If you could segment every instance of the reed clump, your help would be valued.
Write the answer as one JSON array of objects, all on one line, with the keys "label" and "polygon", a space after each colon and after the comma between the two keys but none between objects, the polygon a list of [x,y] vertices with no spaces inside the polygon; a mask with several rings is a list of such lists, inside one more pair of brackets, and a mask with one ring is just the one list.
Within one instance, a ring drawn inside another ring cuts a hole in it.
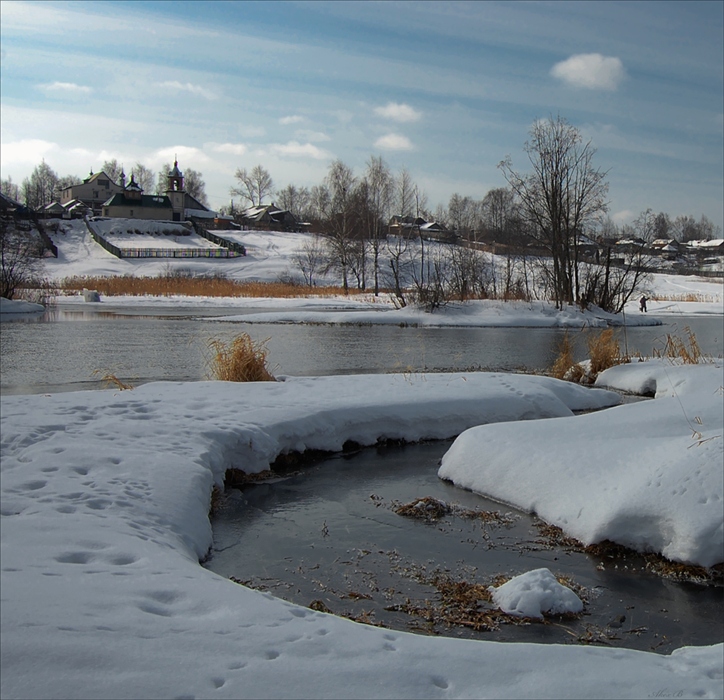
[{"label": "reed clump", "polygon": [[275,381],[275,377],[271,373],[267,365],[267,357],[268,351],[266,347],[268,340],[258,341],[253,340],[248,334],[242,333],[228,342],[218,338],[209,340],[208,344],[212,354],[209,361],[210,368],[213,378],[222,381],[242,382]]},{"label": "reed clump", "polygon": [[63,279],[59,284],[61,292],[80,292],[84,289],[94,289],[104,296],[166,296],[255,297],[292,298],[314,296],[329,296],[362,293],[362,291],[351,289],[346,292],[340,287],[310,287],[288,282],[237,281],[228,279],[222,275],[200,276],[189,273],[170,273],[153,277],[138,277],[131,275],[106,277],[76,276]]},{"label": "reed clump", "polygon": [[621,354],[619,343],[615,337],[613,329],[608,329],[595,333],[590,333],[587,339],[587,345],[589,360],[585,362],[575,362],[571,340],[566,332],[559,344],[558,354],[550,370],[551,376],[577,383],[592,384],[601,372],[613,366],[629,362],[629,358]]},{"label": "reed clump", "polygon": [[688,326],[683,329],[685,337],[683,338],[677,335],[667,334],[664,340],[663,348],[654,348],[653,353],[655,357],[671,359],[686,364],[698,364],[703,361],[707,361],[710,359],[702,352],[695,335],[693,331]]}]

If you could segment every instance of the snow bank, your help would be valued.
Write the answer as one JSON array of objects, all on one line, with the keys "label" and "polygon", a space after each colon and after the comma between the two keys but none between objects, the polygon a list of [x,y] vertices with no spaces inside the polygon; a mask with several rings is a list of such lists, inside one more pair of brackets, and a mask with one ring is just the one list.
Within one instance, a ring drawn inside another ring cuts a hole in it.
[{"label": "snow bank", "polygon": [[45,312],[45,308],[43,305],[21,300],[10,300],[0,296],[0,315],[11,314],[33,314]]},{"label": "snow bank", "polygon": [[219,697],[388,697],[392,698],[483,697],[641,697],[671,687],[683,697],[721,697],[721,646],[680,649],[668,656],[602,648],[504,644],[423,637],[364,626],[300,607],[222,579],[197,564],[212,540],[207,513],[211,487],[230,465],[257,471],[281,451],[311,447],[335,449],[351,438],[368,444],[380,437],[441,437],[486,420],[565,416],[549,425],[562,426],[573,409],[611,405],[619,398],[603,390],[592,391],[546,378],[484,374],[299,378],[264,384],[191,383],[153,383],[132,390],[1,397],[2,424],[2,633],[0,691],[3,698]]},{"label": "snow bank", "polygon": [[711,566],[724,560],[724,541],[723,400],[724,373],[722,363],[677,367],[660,360],[619,366],[600,374],[597,384],[635,391],[655,392],[657,400],[616,407],[611,410],[570,419],[476,427],[460,435],[443,458],[439,475],[459,485],[535,513],[588,545],[607,539],[640,551],[656,551],[675,561]]},{"label": "snow bank", "polygon": [[515,616],[542,619],[545,614],[558,615],[568,613],[580,613],[583,609],[583,604],[579,597],[569,588],[559,583],[554,575],[546,568],[540,568],[515,577],[498,587],[489,587],[494,602],[503,612]]},{"label": "snow bank", "polygon": [[[596,309],[582,311],[577,305],[558,310],[552,302],[539,301],[523,302],[517,301],[473,300],[463,303],[451,303],[433,313],[412,305],[397,310],[391,303],[380,304],[374,309],[339,312],[302,312],[298,309],[231,316],[224,316],[223,321],[251,323],[294,323],[421,326],[419,327],[518,327],[541,328],[579,328],[588,327],[603,328],[622,324],[622,317]],[[661,325],[661,321],[655,317],[640,314],[626,319],[628,326],[642,326]]]}]

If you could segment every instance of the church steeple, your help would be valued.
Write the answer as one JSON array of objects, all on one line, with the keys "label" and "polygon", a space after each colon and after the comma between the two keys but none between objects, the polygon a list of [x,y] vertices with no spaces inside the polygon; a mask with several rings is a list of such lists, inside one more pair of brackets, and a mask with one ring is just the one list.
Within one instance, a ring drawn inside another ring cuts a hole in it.
[{"label": "church steeple", "polygon": [[173,221],[181,221],[185,219],[185,194],[183,173],[179,170],[177,159],[175,159],[173,169],[169,172],[168,179],[168,184],[166,194],[171,202],[173,210]]}]

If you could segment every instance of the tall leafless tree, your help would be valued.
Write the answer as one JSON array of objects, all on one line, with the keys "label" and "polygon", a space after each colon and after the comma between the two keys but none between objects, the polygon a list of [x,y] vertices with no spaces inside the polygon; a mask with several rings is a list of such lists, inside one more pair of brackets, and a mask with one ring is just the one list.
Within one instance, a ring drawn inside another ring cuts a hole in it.
[{"label": "tall leafless tree", "polygon": [[521,174],[513,169],[510,157],[498,164],[506,180],[518,198],[537,238],[550,252],[552,264],[552,278],[555,301],[559,308],[580,298],[579,261],[579,238],[607,209],[606,199],[608,188],[606,173],[594,167],[593,160],[596,151],[589,141],[584,144],[581,132],[559,116],[535,122],[530,131],[530,139],[524,147],[533,169],[530,174]]},{"label": "tall leafless tree", "polygon": [[237,187],[232,187],[230,191],[232,196],[239,196],[253,207],[261,205],[266,197],[270,196],[274,190],[273,180],[269,172],[262,165],[255,165],[249,173],[246,169],[237,169],[235,176],[239,183]]}]

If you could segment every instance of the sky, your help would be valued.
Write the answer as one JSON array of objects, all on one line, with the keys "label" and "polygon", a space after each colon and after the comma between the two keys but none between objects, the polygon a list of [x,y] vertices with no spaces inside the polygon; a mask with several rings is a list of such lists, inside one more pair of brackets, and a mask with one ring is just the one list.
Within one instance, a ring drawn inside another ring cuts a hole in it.
[{"label": "sky", "polygon": [[58,174],[84,177],[114,157],[129,170],[137,161],[155,170],[174,160],[202,173],[211,207],[228,204],[236,170],[261,164],[271,173],[276,188],[321,184],[331,162],[339,158],[361,176],[371,156],[381,156],[395,173],[406,167],[426,194],[431,210],[455,193],[480,200],[491,188],[506,186],[498,164],[509,155],[515,169],[526,173],[532,168],[523,147],[535,120],[561,115],[597,148],[594,164],[609,174],[609,215],[619,223],[629,222],[644,210],[709,217],[717,226],[724,226],[724,3],[720,2],[162,2],[14,2],[0,2],[0,172],[18,184],[44,159]]}]

